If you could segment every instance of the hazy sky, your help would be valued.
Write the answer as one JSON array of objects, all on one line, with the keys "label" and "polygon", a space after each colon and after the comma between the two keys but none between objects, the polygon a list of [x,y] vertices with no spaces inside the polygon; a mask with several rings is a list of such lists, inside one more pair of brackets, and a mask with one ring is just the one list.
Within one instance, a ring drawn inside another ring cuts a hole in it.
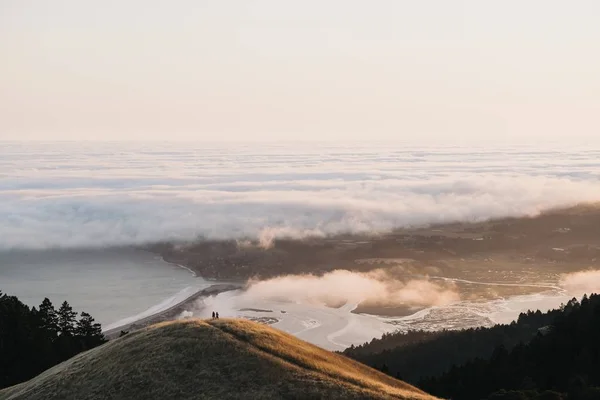
[{"label": "hazy sky", "polygon": [[339,0],[319,1],[245,0],[215,1],[187,0],[172,1],[0,0],[0,139],[165,139],[226,140],[319,139],[452,141],[478,139],[532,140],[571,138],[600,139],[600,2],[596,0],[462,1]]}]

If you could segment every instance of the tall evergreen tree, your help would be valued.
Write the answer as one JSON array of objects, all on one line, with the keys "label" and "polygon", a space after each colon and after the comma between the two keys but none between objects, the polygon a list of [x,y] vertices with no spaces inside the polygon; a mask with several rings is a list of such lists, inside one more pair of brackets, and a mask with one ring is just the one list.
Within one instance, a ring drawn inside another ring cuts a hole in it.
[{"label": "tall evergreen tree", "polygon": [[75,334],[76,322],[77,313],[73,311],[72,307],[68,303],[67,301],[64,301],[58,311],[58,325],[59,333],[63,336],[72,336]]},{"label": "tall evergreen tree", "polygon": [[14,296],[8,296],[3,293],[0,297],[0,387],[7,386],[28,378],[27,371],[32,359],[31,344],[33,341],[31,336],[36,326],[33,326],[29,308]]},{"label": "tall evergreen tree", "polygon": [[[89,314],[83,313],[80,322],[76,321],[77,313],[65,302],[57,313],[49,299],[45,298],[39,308],[31,308],[19,301],[17,297],[6,295],[0,291],[0,388],[13,385],[31,378],[48,368],[73,356],[83,350],[91,349],[105,341],[100,327]],[[80,332],[85,336],[80,336]]]},{"label": "tall evergreen tree", "polygon": [[52,339],[54,339],[59,330],[58,321],[58,316],[56,311],[52,303],[48,298],[44,298],[43,302],[40,304],[39,309],[37,315],[40,326],[40,328],[46,332]]},{"label": "tall evergreen tree", "polygon": [[76,334],[83,342],[85,348],[87,349],[92,348],[96,346],[105,342],[106,340],[102,332],[101,324],[95,322],[94,318],[89,314],[85,312],[81,312],[81,317],[77,323],[76,330],[75,329]]}]

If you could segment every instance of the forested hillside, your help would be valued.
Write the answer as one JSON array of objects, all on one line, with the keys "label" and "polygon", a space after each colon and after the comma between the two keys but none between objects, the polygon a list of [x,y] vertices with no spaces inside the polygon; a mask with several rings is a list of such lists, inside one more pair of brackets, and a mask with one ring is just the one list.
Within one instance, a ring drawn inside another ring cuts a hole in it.
[{"label": "forested hillside", "polygon": [[30,308],[14,296],[10,296],[0,292],[0,389],[30,379],[46,369],[63,361],[83,351],[97,346],[105,342],[101,327],[89,314],[82,312],[78,320],[77,314],[65,300],[57,311],[50,300],[45,298],[38,308]]},{"label": "forested hillside", "polygon": [[374,339],[370,342],[363,345],[346,349],[344,354],[367,364],[383,370],[406,381],[415,383],[426,376],[438,376],[447,371],[454,365],[459,365],[475,357],[485,358],[491,356],[496,346],[502,345],[509,350],[521,342],[527,342],[533,338],[539,330],[552,323],[555,317],[561,313],[560,309],[545,313],[539,311],[524,313],[520,315],[517,321],[507,325],[498,325],[488,328],[478,328],[456,331],[429,332],[423,331],[414,331],[386,334],[380,339]]},{"label": "forested hillside", "polygon": [[543,391],[552,391],[554,399],[585,400],[600,399],[600,295],[593,295],[588,298],[584,296],[580,303],[571,301],[554,320],[549,328],[540,332],[527,344],[520,344],[508,351],[504,346],[497,346],[490,358],[472,360],[460,367],[455,367],[440,377],[422,380],[420,386],[434,394],[446,398],[466,400],[487,399],[537,399]]},{"label": "forested hillside", "polygon": [[414,384],[434,395],[444,398],[466,400],[493,399],[536,400],[585,400],[600,399],[600,296],[594,294],[589,297],[585,296],[580,301],[573,299],[559,309],[544,313],[539,311],[523,314],[513,324],[451,332],[414,332],[390,334],[361,346],[348,349],[345,354]]}]

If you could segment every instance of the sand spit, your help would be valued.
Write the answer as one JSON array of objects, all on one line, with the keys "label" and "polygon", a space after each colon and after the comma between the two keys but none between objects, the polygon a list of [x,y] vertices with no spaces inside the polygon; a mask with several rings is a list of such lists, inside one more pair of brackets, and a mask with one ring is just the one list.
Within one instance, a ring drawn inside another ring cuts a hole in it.
[{"label": "sand spit", "polygon": [[236,284],[226,283],[228,284],[216,284],[204,289],[198,291],[175,305],[150,316],[107,330],[104,333],[108,339],[112,339],[118,337],[121,331],[134,331],[159,322],[176,319],[182,312],[186,311],[187,306],[194,303],[199,299],[205,297],[218,295],[220,293],[239,289],[243,286]]}]

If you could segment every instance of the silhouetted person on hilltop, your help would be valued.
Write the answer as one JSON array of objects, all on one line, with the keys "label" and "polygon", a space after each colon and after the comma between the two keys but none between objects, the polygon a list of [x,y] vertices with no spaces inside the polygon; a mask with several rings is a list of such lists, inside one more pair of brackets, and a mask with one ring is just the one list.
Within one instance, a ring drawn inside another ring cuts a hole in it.
[{"label": "silhouetted person on hilltop", "polygon": [[219,316],[219,314],[217,311],[216,313],[216,317],[218,320]]},{"label": "silhouetted person on hilltop", "polygon": [[212,318],[215,319],[216,314],[215,313],[213,310],[212,314]]}]

